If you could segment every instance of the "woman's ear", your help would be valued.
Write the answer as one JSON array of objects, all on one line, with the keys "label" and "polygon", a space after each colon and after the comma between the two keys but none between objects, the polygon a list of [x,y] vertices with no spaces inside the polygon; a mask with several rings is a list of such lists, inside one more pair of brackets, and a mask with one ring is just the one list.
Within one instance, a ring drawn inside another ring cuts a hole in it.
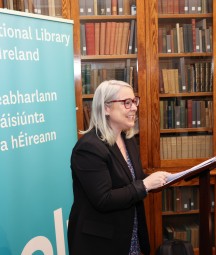
[{"label": "woman's ear", "polygon": [[105,116],[109,116],[110,112],[110,107],[106,105],[105,106]]}]

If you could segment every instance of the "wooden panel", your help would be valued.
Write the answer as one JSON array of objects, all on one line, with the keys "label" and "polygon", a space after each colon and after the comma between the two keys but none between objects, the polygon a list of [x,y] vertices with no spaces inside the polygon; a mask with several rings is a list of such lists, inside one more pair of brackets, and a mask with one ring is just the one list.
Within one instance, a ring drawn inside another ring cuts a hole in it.
[{"label": "wooden panel", "polygon": [[82,95],[82,89],[81,70],[81,63],[80,38],[80,29],[79,10],[79,2],[78,0],[74,0],[71,4],[71,17],[74,21],[74,69],[75,89],[76,97],[77,117],[77,129],[79,130],[83,130],[84,126],[83,125],[83,114]]},{"label": "wooden panel", "polygon": [[140,106],[139,107],[139,122],[140,134],[139,132],[140,140],[140,152],[142,164],[143,168],[147,168],[148,164],[148,153],[150,148],[148,148],[147,124],[147,105],[146,78],[146,52],[145,43],[146,39],[145,34],[145,19],[144,10],[146,9],[146,5],[144,1],[137,1],[137,41],[138,55],[137,59],[138,63],[138,89],[139,95],[141,98]]},{"label": "wooden panel", "polygon": [[149,167],[160,167],[160,130],[159,107],[159,98],[158,85],[159,81],[158,72],[159,74],[158,67],[158,37],[157,33],[158,29],[157,14],[157,1],[153,1],[145,1],[148,5],[146,13],[146,29],[147,33],[146,35],[147,39],[147,43],[148,53],[147,59],[148,75],[147,84],[148,90],[147,88],[148,99],[148,132],[150,139],[150,141],[148,145],[150,149],[151,154],[149,158]]}]

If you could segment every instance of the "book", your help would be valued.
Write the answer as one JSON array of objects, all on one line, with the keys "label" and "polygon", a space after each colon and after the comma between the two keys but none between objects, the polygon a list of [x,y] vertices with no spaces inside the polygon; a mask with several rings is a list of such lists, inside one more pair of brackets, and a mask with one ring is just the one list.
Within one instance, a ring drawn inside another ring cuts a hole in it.
[{"label": "book", "polygon": [[196,175],[198,174],[205,170],[210,169],[214,169],[216,166],[216,156],[215,156],[201,163],[183,171],[176,173],[174,173],[168,176],[167,181],[163,186],[149,191],[156,192],[163,190],[165,188],[170,186],[170,185],[175,183],[183,179],[183,178],[186,179],[192,177],[195,173]]},{"label": "book", "polygon": [[95,24],[95,55],[99,55],[100,53],[100,24],[101,23],[97,22]]},{"label": "book", "polygon": [[110,43],[109,54],[112,55],[114,54],[114,49],[116,34],[116,24],[118,23],[114,22],[111,22],[111,28],[110,39]]},{"label": "book", "polygon": [[106,4],[105,0],[96,0],[98,1],[98,5],[97,12],[98,10],[98,15],[105,15],[106,13]]},{"label": "book", "polygon": [[123,15],[130,15],[131,14],[130,9],[130,0],[123,0]]},{"label": "book", "polygon": [[128,48],[128,54],[132,54],[133,52],[133,45],[135,33],[134,32],[135,24],[135,20],[132,20],[130,24],[130,34]]},{"label": "book", "polygon": [[117,0],[118,6],[117,4],[118,8],[118,15],[123,15],[123,0]]},{"label": "book", "polygon": [[86,44],[86,51],[87,55],[94,55],[95,53],[95,24],[90,22],[91,23],[85,23],[85,28]]},{"label": "book", "polygon": [[105,55],[109,55],[110,54],[110,50],[111,34],[111,30],[112,22],[106,22],[106,30],[105,34],[106,38],[105,43]]},{"label": "book", "polygon": [[106,12],[105,10],[106,14],[107,15],[111,15],[112,11],[112,9],[111,0],[105,0]]},{"label": "book", "polygon": [[105,45],[106,29],[106,22],[101,22],[100,25],[100,55],[104,55],[105,53]]},{"label": "book", "polygon": [[85,56],[86,54],[86,41],[85,28],[85,24],[81,23],[80,26],[80,33],[81,47],[81,55]]},{"label": "book", "polygon": [[94,15],[98,15],[98,6],[97,1],[99,0],[93,0],[94,2]]},{"label": "book", "polygon": [[86,11],[85,0],[80,0],[79,3],[79,14],[82,15],[86,15]]},{"label": "book", "polygon": [[128,39],[129,35],[129,31],[130,23],[128,22],[123,22],[123,27],[122,36],[121,45],[120,54],[125,54],[127,53]]},{"label": "book", "polygon": [[113,15],[117,15],[117,0],[111,0],[111,14]]},{"label": "book", "polygon": [[94,15],[94,0],[87,0],[85,4],[86,4],[85,9],[86,7],[86,15]]}]

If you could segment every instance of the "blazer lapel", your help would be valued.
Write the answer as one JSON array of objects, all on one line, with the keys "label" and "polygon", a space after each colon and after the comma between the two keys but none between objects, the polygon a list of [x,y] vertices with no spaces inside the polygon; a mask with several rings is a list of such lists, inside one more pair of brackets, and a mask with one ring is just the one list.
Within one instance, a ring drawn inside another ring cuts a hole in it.
[{"label": "blazer lapel", "polygon": [[143,177],[139,174],[142,173],[142,168],[140,168],[140,164],[139,164],[137,152],[138,154],[139,152],[135,150],[134,145],[133,147],[130,139],[128,140],[129,139],[124,139],[125,144],[130,158],[131,162],[133,166],[136,178],[137,179],[139,179]]},{"label": "blazer lapel", "polygon": [[132,176],[129,168],[128,167],[127,162],[125,160],[118,147],[117,144],[113,144],[115,145],[111,147],[109,145],[109,149],[113,156],[114,157],[120,162],[122,166],[130,181],[132,181]]}]

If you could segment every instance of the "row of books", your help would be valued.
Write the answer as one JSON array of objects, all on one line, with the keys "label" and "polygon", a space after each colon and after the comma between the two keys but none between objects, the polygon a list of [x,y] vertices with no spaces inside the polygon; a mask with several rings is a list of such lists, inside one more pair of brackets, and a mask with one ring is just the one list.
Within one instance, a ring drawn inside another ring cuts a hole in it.
[{"label": "row of books", "polygon": [[131,13],[131,5],[135,6],[135,2],[137,1],[125,0],[80,0],[79,3],[80,16],[81,15],[128,15],[137,14],[132,11]]},{"label": "row of books", "polygon": [[169,136],[165,137],[165,136],[160,138],[160,154],[161,160],[174,159],[200,158],[205,158],[212,157],[213,155],[213,136],[208,134],[209,135],[194,135],[184,136],[186,135],[178,136]]},{"label": "row of books", "polygon": [[136,38],[136,20],[132,20],[129,22],[98,22],[94,23],[92,22],[86,23],[82,23],[80,28],[81,34],[81,55],[111,55],[116,54],[120,55],[125,54],[130,54],[137,53]]},{"label": "row of books", "polygon": [[91,115],[92,102],[90,99],[89,101],[85,101],[83,104],[83,108],[84,124],[84,130],[88,129],[90,121]]},{"label": "row of books", "polygon": [[160,70],[160,84],[159,82],[160,93],[171,93],[192,92],[212,92],[213,88],[213,67],[212,62],[206,61],[197,61],[193,63],[186,64],[183,57],[181,58],[179,67],[176,69],[170,69],[164,68]]},{"label": "row of books", "polygon": [[185,99],[173,98],[175,99],[163,100],[160,101],[160,128],[163,129],[187,128],[198,128],[202,127],[207,128],[213,128],[213,101],[206,99]]},{"label": "row of books", "polygon": [[2,0],[3,2],[2,6],[5,8],[12,10],[22,11],[23,12],[39,14],[51,16],[62,17],[62,4],[61,0]]},{"label": "row of books", "polygon": [[212,0],[158,0],[158,12],[162,14],[184,14],[191,13],[195,14],[202,13],[212,13],[213,9],[213,4]]},{"label": "row of books", "polygon": [[120,80],[124,81],[128,83],[134,88],[134,92],[137,92],[138,88],[137,79],[137,71],[136,67],[130,65],[130,61],[128,61],[128,66],[123,67],[109,68],[99,68],[101,69],[91,67],[91,64],[82,64],[81,69],[83,94],[93,94],[98,85],[102,82],[106,80]]},{"label": "row of books", "polygon": [[180,226],[166,225],[164,228],[164,235],[165,239],[171,240],[174,239],[189,241],[192,244],[193,248],[198,248],[199,246],[199,225],[196,223],[192,223],[188,224],[184,224]]},{"label": "row of books", "polygon": [[199,52],[212,52],[212,40],[213,34],[211,25],[207,26],[206,19],[203,19],[198,21],[193,18],[190,23],[185,23],[183,24],[177,23],[173,25],[169,25],[159,26],[158,32],[159,42],[159,53],[176,53]]},{"label": "row of books", "polygon": [[[197,186],[174,186],[176,187],[171,187],[167,188],[162,191],[162,211],[165,212],[181,212],[194,210],[198,210],[199,208],[199,187]],[[214,202],[213,204],[214,198],[214,191],[212,187],[211,188],[211,201],[212,201],[211,205],[214,209]]]}]

